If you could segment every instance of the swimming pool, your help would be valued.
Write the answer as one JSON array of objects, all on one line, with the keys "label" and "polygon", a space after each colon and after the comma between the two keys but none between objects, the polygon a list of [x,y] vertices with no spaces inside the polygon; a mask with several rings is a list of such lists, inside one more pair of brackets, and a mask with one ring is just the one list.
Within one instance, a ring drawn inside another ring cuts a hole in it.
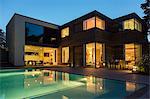
[{"label": "swimming pool", "polygon": [[145,87],[145,85],[128,82],[125,82],[116,80],[112,80],[94,77],[92,76],[86,76],[71,74],[63,72],[60,72],[48,70],[33,69],[31,70],[22,70],[8,71],[0,72],[0,99],[20,99],[24,98],[31,99],[78,99],[87,99],[112,98],[119,99],[123,98],[144,87]]}]

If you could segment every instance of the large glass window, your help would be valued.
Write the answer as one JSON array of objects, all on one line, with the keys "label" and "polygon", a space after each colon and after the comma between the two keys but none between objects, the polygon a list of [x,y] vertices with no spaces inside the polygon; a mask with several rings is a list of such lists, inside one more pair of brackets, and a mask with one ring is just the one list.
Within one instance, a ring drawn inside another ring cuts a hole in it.
[{"label": "large glass window", "polygon": [[44,28],[41,26],[29,23],[27,23],[25,24],[25,28],[26,32],[25,30],[26,34],[25,32],[26,36],[26,42],[35,42],[33,43],[37,42],[42,43],[43,39],[42,35],[44,34]]},{"label": "large glass window", "polygon": [[141,23],[137,20],[135,18],[135,29],[139,31],[142,31],[142,27]]},{"label": "large glass window", "polygon": [[137,63],[141,58],[142,56],[142,45],[138,44],[135,44],[135,58]]},{"label": "large glass window", "polygon": [[90,44],[86,44],[86,65],[96,66],[95,65],[95,43],[88,43]]},{"label": "large glass window", "polygon": [[62,63],[68,63],[69,61],[69,47],[63,47],[62,50]]},{"label": "large glass window", "polygon": [[39,36],[43,34],[44,32],[44,28],[41,26],[29,23],[26,23],[26,31],[28,34],[28,36],[33,36],[31,35],[38,36]]},{"label": "large glass window", "polygon": [[35,46],[25,45],[25,58],[24,56],[25,60],[25,64],[28,65],[43,65],[43,61],[42,63],[43,59],[43,54],[42,56],[43,51],[42,48],[41,48],[37,46]]},{"label": "large glass window", "polygon": [[67,36],[69,36],[69,27],[67,27],[61,30],[61,38],[63,38]]},{"label": "large glass window", "polygon": [[[26,44],[36,44],[34,43],[43,44],[57,44],[58,36],[58,30],[56,29],[51,28],[42,26],[39,25],[26,22],[25,25],[25,38]],[[55,37],[55,41],[54,39]]]},{"label": "large glass window", "polygon": [[124,21],[124,29],[129,29],[134,30],[134,19],[131,19]]},{"label": "large glass window", "polygon": [[43,47],[43,54],[44,52],[43,56],[44,55],[43,59],[44,65],[56,65],[57,64],[56,61],[57,56],[55,56],[56,52],[57,49],[53,48]]},{"label": "large glass window", "polygon": [[105,30],[105,21],[97,17],[96,18],[96,27],[100,29]]},{"label": "large glass window", "polygon": [[96,67],[101,67],[103,64],[103,48],[102,44],[98,43],[96,43]]},{"label": "large glass window", "polygon": [[141,51],[142,53],[141,45],[139,44],[125,44],[125,56],[126,66],[128,66],[128,69],[132,69],[132,65],[133,67],[136,63],[141,57]]},{"label": "large glass window", "polygon": [[25,45],[25,55],[24,57],[26,66],[27,65],[45,65],[43,66],[48,65],[56,65],[57,63],[57,59],[56,61],[57,56],[56,55],[57,49],[55,48],[43,47],[39,46]]},{"label": "large glass window", "polygon": [[[104,44],[98,43],[88,43],[90,44],[86,44],[86,65],[96,66],[95,65],[97,66],[95,67],[102,67],[103,66],[104,58]],[[96,65],[95,63],[96,61]]]},{"label": "large glass window", "polygon": [[124,29],[128,29],[135,30],[133,29],[140,31],[142,31],[142,26],[140,22],[135,19],[128,19],[130,20],[125,20],[123,24],[124,25]]},{"label": "large glass window", "polygon": [[93,17],[88,19],[84,21],[83,22],[83,30],[86,30],[96,27],[103,30],[105,29],[105,21],[97,17]]},{"label": "large glass window", "polygon": [[83,30],[87,30],[95,27],[95,17],[91,17],[93,18],[88,19],[83,22]]}]

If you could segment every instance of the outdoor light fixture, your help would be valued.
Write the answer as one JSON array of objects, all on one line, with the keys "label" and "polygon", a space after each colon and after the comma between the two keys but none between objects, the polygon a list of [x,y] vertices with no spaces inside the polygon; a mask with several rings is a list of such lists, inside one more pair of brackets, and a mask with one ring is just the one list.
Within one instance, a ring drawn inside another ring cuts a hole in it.
[{"label": "outdoor light fixture", "polygon": [[103,88],[101,85],[100,87],[101,91]]},{"label": "outdoor light fixture", "polygon": [[136,72],[138,68],[136,67],[138,66],[133,66],[133,67],[132,71],[135,72]]},{"label": "outdoor light fixture", "polygon": [[103,63],[103,67],[104,66],[107,64]]},{"label": "outdoor light fixture", "polygon": [[32,65],[32,62],[30,60],[29,65]]}]

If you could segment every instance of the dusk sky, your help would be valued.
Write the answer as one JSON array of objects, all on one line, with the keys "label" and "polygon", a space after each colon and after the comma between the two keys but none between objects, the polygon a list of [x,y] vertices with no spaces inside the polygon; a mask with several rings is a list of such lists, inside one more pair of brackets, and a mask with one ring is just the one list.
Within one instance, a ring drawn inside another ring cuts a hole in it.
[{"label": "dusk sky", "polygon": [[141,18],[142,17],[144,16],[143,11],[140,7],[140,4],[144,2],[144,0],[0,0],[0,28],[2,28],[5,32],[5,27],[14,13],[18,13],[27,16],[32,17],[38,19],[56,24],[61,25],[72,20],[81,16],[94,10],[96,10],[100,12],[113,19],[114,18],[134,12],[138,14]]}]

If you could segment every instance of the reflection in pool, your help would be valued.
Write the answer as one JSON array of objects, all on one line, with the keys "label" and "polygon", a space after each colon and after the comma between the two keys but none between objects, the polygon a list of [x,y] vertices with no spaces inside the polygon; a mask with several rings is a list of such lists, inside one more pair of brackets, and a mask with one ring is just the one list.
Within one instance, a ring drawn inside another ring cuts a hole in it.
[{"label": "reflection in pool", "polygon": [[123,98],[127,96],[141,88],[145,86],[143,85],[129,82],[125,82],[114,80],[113,80],[98,78],[91,76],[85,76],[72,74],[48,70],[41,70],[37,69],[30,71],[26,70],[21,72],[10,72],[0,73],[0,99],[13,99],[28,98],[47,99],[51,98],[52,99],[87,99],[106,98],[110,98],[108,97],[115,98]]}]

